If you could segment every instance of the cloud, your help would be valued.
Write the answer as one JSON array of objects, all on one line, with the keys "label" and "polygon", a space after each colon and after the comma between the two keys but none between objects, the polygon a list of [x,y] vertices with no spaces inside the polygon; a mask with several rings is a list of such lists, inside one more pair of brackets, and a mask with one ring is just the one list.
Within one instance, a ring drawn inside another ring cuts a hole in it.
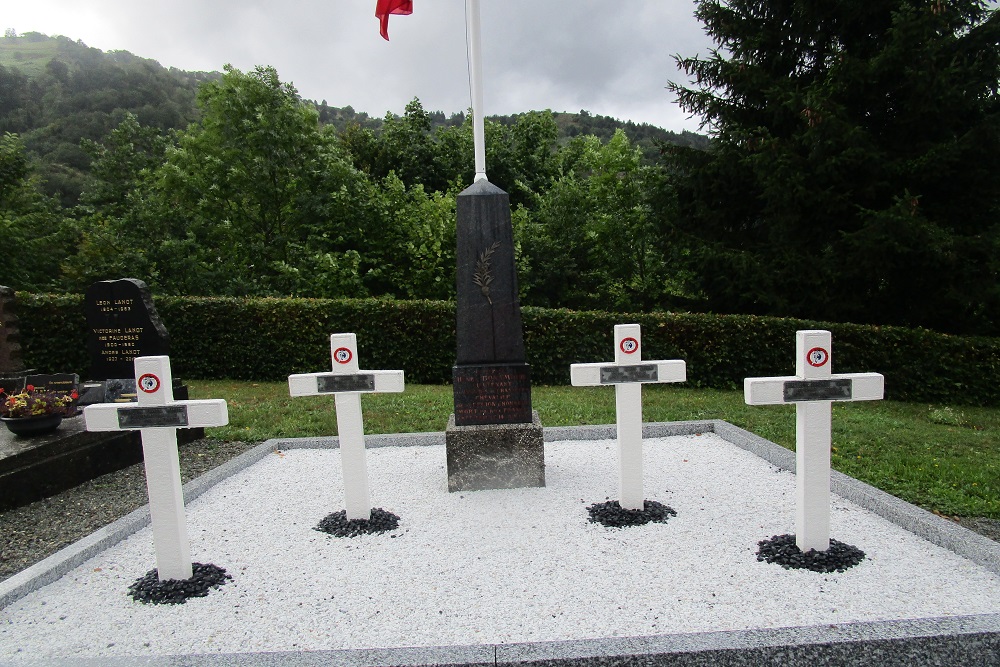
[{"label": "cloud", "polygon": [[[401,113],[407,101],[418,96],[426,109],[455,113],[470,107],[464,0],[415,0],[414,15],[390,17],[388,44],[379,37],[374,0],[251,0],[177,1],[149,0],[32,0],[4,11],[3,28],[65,35],[105,50],[125,50],[186,70],[220,70],[227,62],[245,71],[257,65],[274,65],[283,81],[293,82],[304,97],[382,116],[386,111]],[[485,112],[503,114],[549,108],[558,111],[586,110],[638,122],[651,122],[673,130],[697,129],[697,121],[687,121],[664,86],[680,78],[671,55],[704,53],[711,44],[694,17],[694,0],[578,0],[572,3],[549,0],[481,0]]]}]

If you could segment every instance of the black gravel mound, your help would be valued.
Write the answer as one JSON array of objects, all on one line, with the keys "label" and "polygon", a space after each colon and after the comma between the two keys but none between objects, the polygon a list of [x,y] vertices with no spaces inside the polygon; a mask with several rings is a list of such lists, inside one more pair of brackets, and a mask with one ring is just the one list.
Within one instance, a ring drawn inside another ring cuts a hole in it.
[{"label": "black gravel mound", "polygon": [[796,544],[795,535],[787,534],[760,541],[758,545],[757,560],[780,564],[784,569],[806,569],[817,572],[842,572],[860,563],[865,557],[865,553],[856,547],[831,539],[829,550],[822,552],[811,550],[802,552]]},{"label": "black gravel mound", "polygon": [[380,508],[373,508],[369,520],[347,520],[346,515],[346,510],[335,512],[322,519],[314,529],[337,537],[352,537],[364,534],[373,534],[393,530],[398,527],[399,517]]},{"label": "black gravel mound", "polygon": [[151,570],[131,585],[128,590],[133,599],[139,602],[157,604],[184,604],[191,597],[205,597],[211,588],[217,588],[233,578],[222,568],[211,564],[192,563],[193,574],[192,578],[180,580],[176,579],[159,580],[157,569]]},{"label": "black gravel mound", "polygon": [[676,516],[676,511],[656,501],[644,500],[644,510],[632,510],[622,508],[618,500],[592,504],[588,509],[590,522],[600,523],[608,527],[619,527],[643,525],[652,522],[664,523],[672,516]]}]

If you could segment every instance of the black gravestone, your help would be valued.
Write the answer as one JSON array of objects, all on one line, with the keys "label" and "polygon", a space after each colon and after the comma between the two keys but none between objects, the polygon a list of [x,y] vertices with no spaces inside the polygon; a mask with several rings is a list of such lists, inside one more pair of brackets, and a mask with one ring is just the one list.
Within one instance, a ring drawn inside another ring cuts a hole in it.
[{"label": "black gravestone", "polygon": [[457,357],[453,372],[454,415],[446,431],[448,483],[450,491],[544,486],[544,449],[541,424],[531,407],[530,367],[526,362],[514,256],[513,234],[508,194],[484,179],[476,182],[457,196],[457,317],[456,321]]},{"label": "black gravestone", "polygon": [[79,376],[75,374],[63,373],[56,374],[36,374],[25,376],[25,384],[33,386],[36,391],[47,391],[69,393],[78,390],[79,384]]},{"label": "black gravestone", "polygon": [[[59,392],[69,395],[78,391],[80,385],[78,374],[57,373],[55,374],[33,374],[25,377],[25,385],[33,387],[36,392]],[[77,408],[79,392],[75,398],[66,411],[67,416],[71,416],[79,412]]]},{"label": "black gravestone", "polygon": [[18,321],[16,313],[16,303],[14,289],[4,286],[0,286],[0,377],[9,377],[25,372],[24,364],[21,359],[21,348],[19,340]]},{"label": "black gravestone", "polygon": [[88,347],[91,363],[90,380],[102,380],[114,378],[134,378],[134,359],[138,356],[168,355],[169,351],[169,336],[156,312],[149,289],[144,282],[134,279],[95,282],[87,291],[85,297],[85,310],[89,332]]},{"label": "black gravestone", "polygon": [[[169,355],[169,335],[157,313],[148,287],[142,280],[127,278],[94,283],[87,291],[85,297],[85,310],[89,332],[88,345],[91,360],[90,379],[101,383],[88,382],[79,402],[83,405],[106,402],[125,403],[138,401],[135,380],[134,358],[141,356]],[[204,427],[181,430],[178,435],[179,442],[185,443],[204,437]],[[185,400],[189,399],[188,388],[175,376],[172,385],[174,399]]]}]

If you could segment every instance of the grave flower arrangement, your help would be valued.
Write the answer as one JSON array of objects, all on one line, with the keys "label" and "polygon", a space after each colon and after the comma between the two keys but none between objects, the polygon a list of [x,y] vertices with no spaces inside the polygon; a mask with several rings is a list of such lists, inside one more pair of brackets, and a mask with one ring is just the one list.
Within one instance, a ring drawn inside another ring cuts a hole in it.
[{"label": "grave flower arrangement", "polygon": [[76,414],[76,401],[79,397],[78,392],[36,391],[34,386],[28,384],[23,392],[9,395],[0,390],[0,417],[7,419],[27,419],[48,416],[70,417]]}]

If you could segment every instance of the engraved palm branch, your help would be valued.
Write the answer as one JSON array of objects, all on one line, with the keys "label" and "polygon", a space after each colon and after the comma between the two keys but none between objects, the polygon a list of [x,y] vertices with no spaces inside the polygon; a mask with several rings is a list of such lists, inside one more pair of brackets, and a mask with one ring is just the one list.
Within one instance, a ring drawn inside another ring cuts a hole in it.
[{"label": "engraved palm branch", "polygon": [[492,305],[490,290],[490,286],[493,281],[493,276],[491,270],[491,259],[493,254],[499,246],[500,242],[496,241],[486,250],[481,253],[476,264],[476,269],[473,275],[473,282],[480,287],[481,292],[487,299],[490,305]]}]

